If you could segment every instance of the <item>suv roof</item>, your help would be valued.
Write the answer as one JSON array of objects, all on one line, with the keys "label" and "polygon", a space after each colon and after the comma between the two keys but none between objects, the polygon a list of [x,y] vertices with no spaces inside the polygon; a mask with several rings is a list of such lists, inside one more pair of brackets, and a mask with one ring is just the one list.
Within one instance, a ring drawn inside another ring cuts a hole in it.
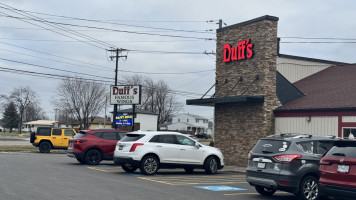
[{"label": "suv roof", "polygon": [[269,139],[274,138],[272,139],[290,140],[296,140],[301,139],[299,140],[312,139],[316,140],[323,139],[328,139],[328,138],[333,140],[336,139],[342,139],[335,136],[329,136],[317,135],[305,134],[287,133],[280,133],[282,134],[275,135],[271,135],[261,139]]}]

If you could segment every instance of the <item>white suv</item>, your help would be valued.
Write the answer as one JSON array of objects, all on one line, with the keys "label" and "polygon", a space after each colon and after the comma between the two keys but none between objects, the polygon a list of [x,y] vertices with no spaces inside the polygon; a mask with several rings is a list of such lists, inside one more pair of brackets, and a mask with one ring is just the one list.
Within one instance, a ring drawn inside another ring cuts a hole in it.
[{"label": "white suv", "polygon": [[159,168],[184,168],[186,172],[190,173],[196,168],[203,168],[207,174],[215,174],[218,169],[222,169],[224,166],[224,162],[222,153],[219,149],[201,144],[197,141],[180,133],[174,132],[149,132],[138,131],[129,133],[117,143],[114,155],[114,163],[121,166],[127,172],[132,172],[139,168],[141,172],[147,175],[152,175],[156,173]]}]

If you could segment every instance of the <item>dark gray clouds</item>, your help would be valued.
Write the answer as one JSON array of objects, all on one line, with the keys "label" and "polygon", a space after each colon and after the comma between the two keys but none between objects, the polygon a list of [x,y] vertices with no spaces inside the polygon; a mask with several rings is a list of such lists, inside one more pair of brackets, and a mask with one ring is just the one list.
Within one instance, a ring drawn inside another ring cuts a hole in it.
[{"label": "dark gray clouds", "polygon": [[[3,3],[18,9],[49,14],[88,19],[101,20],[118,20],[111,21],[122,25],[106,24],[83,21],[58,19],[58,17],[32,14],[50,21],[88,26],[102,27],[119,30],[143,32],[154,34],[176,35],[188,37],[214,38],[215,34],[187,32],[165,31],[156,29],[132,27],[137,26],[156,27],[168,29],[175,29],[203,31],[209,29],[216,29],[218,25],[214,23],[208,23],[204,21],[221,19],[229,25],[265,15],[270,15],[279,17],[278,37],[282,37],[282,42],[295,41],[302,41],[289,39],[283,37],[353,38],[356,27],[355,1],[341,1],[321,0],[315,1],[305,0],[299,1],[285,0],[259,1],[255,0],[247,1],[234,0],[222,1],[198,0],[194,1],[158,0],[141,1],[137,0],[124,1],[94,0],[64,0],[60,1],[48,0],[19,0],[15,1],[3,1]],[[107,60],[107,54],[105,50],[80,42],[76,42],[72,39],[40,28],[17,19],[1,16],[0,29],[0,58],[2,58],[70,71],[90,74],[105,77],[112,83],[114,63]],[[198,98],[213,85],[215,76],[215,60],[214,56],[183,54],[154,54],[129,52],[127,61],[120,61],[119,70],[154,73],[178,73],[200,71],[207,71],[203,73],[177,74],[173,75],[153,74],[143,74],[155,80],[161,79],[166,81],[172,89],[197,94],[179,95],[179,99],[184,103],[187,98]],[[121,48],[133,50],[183,52],[193,52],[216,51],[215,42],[188,38],[179,38],[123,33],[66,26],[66,27]],[[354,63],[356,59],[352,56],[356,43],[333,44],[297,43],[281,43],[281,53],[299,56]],[[7,94],[16,87],[28,85],[40,95],[41,105],[45,110],[50,118],[54,118],[54,107],[49,103],[54,95],[58,80],[11,73],[1,71],[0,76],[0,94]],[[61,75],[74,74],[0,60],[0,67]],[[10,45],[15,45],[93,64],[77,63],[77,66],[45,60],[41,58],[44,58],[73,63],[73,61],[63,59],[15,47]],[[208,107],[186,106],[184,111],[210,118],[214,109]],[[0,15],[20,16],[2,8],[0,8]],[[134,74],[120,72],[119,79],[126,75]],[[35,57],[23,55],[28,54]]]}]

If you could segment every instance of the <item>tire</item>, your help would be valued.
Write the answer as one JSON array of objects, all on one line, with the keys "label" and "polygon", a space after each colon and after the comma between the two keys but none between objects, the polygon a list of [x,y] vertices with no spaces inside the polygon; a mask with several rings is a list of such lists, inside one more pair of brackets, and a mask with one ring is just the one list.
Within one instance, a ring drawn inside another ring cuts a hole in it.
[{"label": "tire", "polygon": [[86,162],[82,159],[76,158],[78,162],[82,164],[86,164]]},{"label": "tire", "polygon": [[194,168],[186,167],[185,169],[184,167],[185,172],[190,174],[191,173],[194,171]]},{"label": "tire", "polygon": [[299,191],[297,195],[299,200],[318,200],[320,195],[319,193],[318,180],[313,176],[306,176],[306,177],[302,179],[299,189]]},{"label": "tire", "polygon": [[52,146],[51,146],[50,142],[44,141],[45,142],[41,142],[39,145],[39,151],[42,153],[49,153],[51,149]]},{"label": "tire", "polygon": [[154,156],[147,156],[143,158],[141,162],[140,170],[143,174],[148,175],[153,175],[158,171],[159,167],[159,163],[158,159]]},{"label": "tire", "polygon": [[100,151],[99,153],[99,151],[95,149],[92,149],[88,151],[85,156],[85,160],[86,164],[93,165],[97,165],[101,162],[102,156]]},{"label": "tire", "polygon": [[216,174],[217,172],[218,162],[216,158],[214,157],[211,157],[207,158],[207,159],[204,165],[205,173],[208,174]]},{"label": "tire", "polygon": [[124,171],[128,172],[132,172],[136,171],[137,167],[130,166],[132,165],[127,163],[122,163],[121,166]]},{"label": "tire", "polygon": [[268,189],[261,186],[255,186],[256,191],[260,194],[264,196],[271,196],[277,191],[274,189]]}]

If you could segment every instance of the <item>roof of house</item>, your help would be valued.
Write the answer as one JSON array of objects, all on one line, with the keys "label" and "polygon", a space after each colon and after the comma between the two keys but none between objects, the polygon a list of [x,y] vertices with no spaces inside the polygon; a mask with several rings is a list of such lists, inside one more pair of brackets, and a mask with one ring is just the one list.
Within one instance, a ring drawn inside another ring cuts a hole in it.
[{"label": "roof of house", "polygon": [[182,113],[184,114],[177,114],[173,116],[176,117],[182,115],[186,115],[192,117],[196,119],[199,119],[208,120],[208,119],[201,116],[191,114],[187,113],[189,114]]},{"label": "roof of house", "polygon": [[275,112],[304,111],[320,111],[354,109],[356,110],[356,63],[351,65],[333,66],[298,81],[294,85],[306,96],[303,96],[282,106],[275,110]]},{"label": "roof of house", "polygon": [[23,123],[23,124],[34,125],[46,125],[50,126],[57,122],[58,121],[46,120],[35,120],[37,121],[32,121]]}]

